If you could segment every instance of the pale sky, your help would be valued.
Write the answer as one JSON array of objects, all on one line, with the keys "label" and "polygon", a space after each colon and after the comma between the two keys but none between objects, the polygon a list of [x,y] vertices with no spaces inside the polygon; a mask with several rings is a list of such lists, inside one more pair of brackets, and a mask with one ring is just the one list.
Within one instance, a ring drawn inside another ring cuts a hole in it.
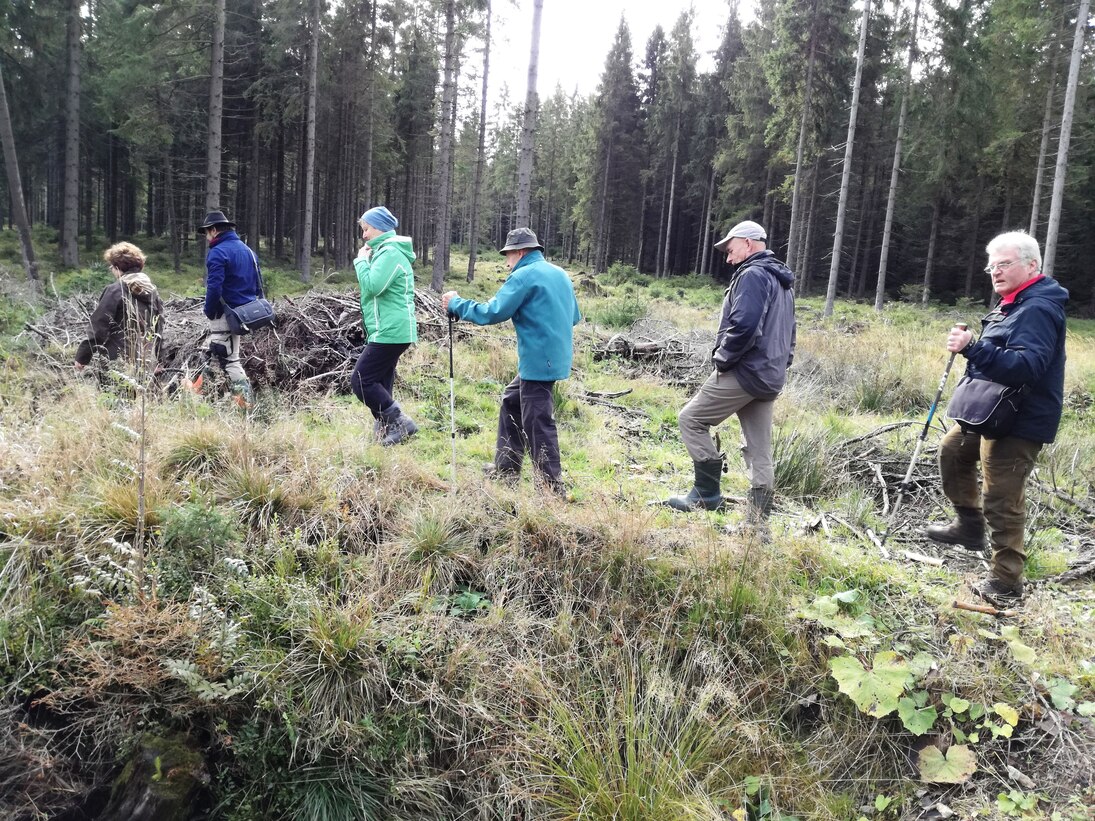
[{"label": "pale sky", "polygon": [[[669,34],[681,12],[692,6],[694,12],[693,35],[702,71],[713,68],[713,54],[719,44],[729,5],[728,0],[696,0],[692,2],[639,0],[543,0],[539,66],[537,87],[541,99],[552,94],[558,81],[568,95],[576,89],[583,97],[595,93],[622,14],[630,28],[634,58],[641,61],[649,37],[658,23]],[[511,101],[523,101],[526,89],[533,8],[532,0],[494,0],[490,84],[493,99],[504,82],[508,85]],[[742,20],[752,19],[752,0],[740,0]],[[481,62],[481,55],[469,60]]]}]

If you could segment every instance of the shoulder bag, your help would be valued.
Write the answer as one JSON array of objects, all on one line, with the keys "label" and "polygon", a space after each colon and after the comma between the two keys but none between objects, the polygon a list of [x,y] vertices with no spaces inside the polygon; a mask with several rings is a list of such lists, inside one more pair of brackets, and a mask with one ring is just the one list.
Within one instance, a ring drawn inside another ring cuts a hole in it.
[{"label": "shoulder bag", "polygon": [[230,332],[235,335],[246,335],[253,331],[272,325],[275,320],[275,313],[272,305],[264,296],[264,285],[259,267],[254,252],[248,247],[253,259],[256,274],[259,283],[260,293],[259,298],[232,308],[222,301],[224,309],[224,315],[229,327]]},{"label": "shoulder bag", "polygon": [[960,380],[948,404],[947,416],[960,425],[964,431],[976,433],[991,439],[1006,437],[1013,428],[1026,392],[1026,387],[1013,387],[987,380],[974,378],[967,375]]}]

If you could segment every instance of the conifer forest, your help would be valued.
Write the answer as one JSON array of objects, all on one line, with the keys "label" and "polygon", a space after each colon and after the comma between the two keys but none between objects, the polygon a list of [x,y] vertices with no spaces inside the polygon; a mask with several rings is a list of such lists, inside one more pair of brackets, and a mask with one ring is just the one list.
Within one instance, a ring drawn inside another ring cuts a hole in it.
[{"label": "conifer forest", "polygon": [[[980,269],[985,241],[1002,229],[1027,229],[1045,246],[1045,269],[1070,289],[1075,312],[1095,309],[1092,281],[1095,121],[1089,3],[1083,0],[906,0],[852,4],[843,0],[758,0],[745,16],[738,0],[727,2],[720,44],[712,61],[699,59],[693,11],[667,3],[664,22],[644,42],[635,40],[624,17],[605,53],[596,93],[526,93],[525,76],[491,77],[491,0],[93,0],[13,0],[0,7],[0,61],[11,128],[5,139],[3,222],[55,227],[62,265],[75,268],[100,240],[151,234],[169,238],[176,259],[201,256],[191,229],[208,209],[225,208],[264,259],[294,267],[307,282],[314,266],[348,267],[357,247],[355,219],[367,205],[384,202],[395,212],[439,284],[452,244],[475,250],[496,247],[510,228],[528,222],[555,257],[597,273],[618,262],[655,276],[719,271],[713,245],[730,220],[760,220],[798,277],[798,292],[875,299],[952,300],[989,296]],[[22,208],[10,196],[15,175],[21,180]],[[486,89],[504,88],[487,105]]]}]

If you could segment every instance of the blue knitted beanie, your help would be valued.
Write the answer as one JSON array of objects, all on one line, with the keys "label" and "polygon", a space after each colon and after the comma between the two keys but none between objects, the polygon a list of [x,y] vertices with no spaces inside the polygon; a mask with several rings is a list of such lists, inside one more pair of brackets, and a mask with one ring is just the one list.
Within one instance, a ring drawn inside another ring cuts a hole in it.
[{"label": "blue knitted beanie", "polygon": [[398,219],[384,206],[377,206],[366,211],[361,217],[359,221],[364,222],[375,228],[384,232],[394,230],[398,225]]}]

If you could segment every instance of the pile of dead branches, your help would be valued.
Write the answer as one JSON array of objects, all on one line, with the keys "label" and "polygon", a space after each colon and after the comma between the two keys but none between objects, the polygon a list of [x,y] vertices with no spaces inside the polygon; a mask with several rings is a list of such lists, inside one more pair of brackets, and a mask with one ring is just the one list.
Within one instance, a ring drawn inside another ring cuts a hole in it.
[{"label": "pile of dead branches", "polygon": [[633,365],[632,372],[654,376],[672,385],[694,386],[703,381],[712,370],[711,359],[713,333],[711,329],[682,332],[670,323],[652,319],[644,319],[634,324],[628,333],[616,333],[593,354],[597,361],[612,357],[629,360]]},{"label": "pile of dead branches", "polygon": [[[245,369],[256,386],[311,393],[348,392],[353,367],[366,342],[362,326],[360,302],[357,292],[335,293],[314,290],[302,295],[275,300],[276,324],[244,338],[242,357]],[[167,387],[200,374],[208,358],[208,323],[203,312],[203,298],[195,297],[166,301],[161,380]],[[59,368],[71,365],[76,346],[87,336],[90,315],[96,305],[94,297],[76,297],[61,301],[56,307],[25,327],[22,336],[34,341],[39,356]],[[434,341],[447,333],[447,321],[438,296],[430,291],[417,291],[415,297],[420,341]]]}]

